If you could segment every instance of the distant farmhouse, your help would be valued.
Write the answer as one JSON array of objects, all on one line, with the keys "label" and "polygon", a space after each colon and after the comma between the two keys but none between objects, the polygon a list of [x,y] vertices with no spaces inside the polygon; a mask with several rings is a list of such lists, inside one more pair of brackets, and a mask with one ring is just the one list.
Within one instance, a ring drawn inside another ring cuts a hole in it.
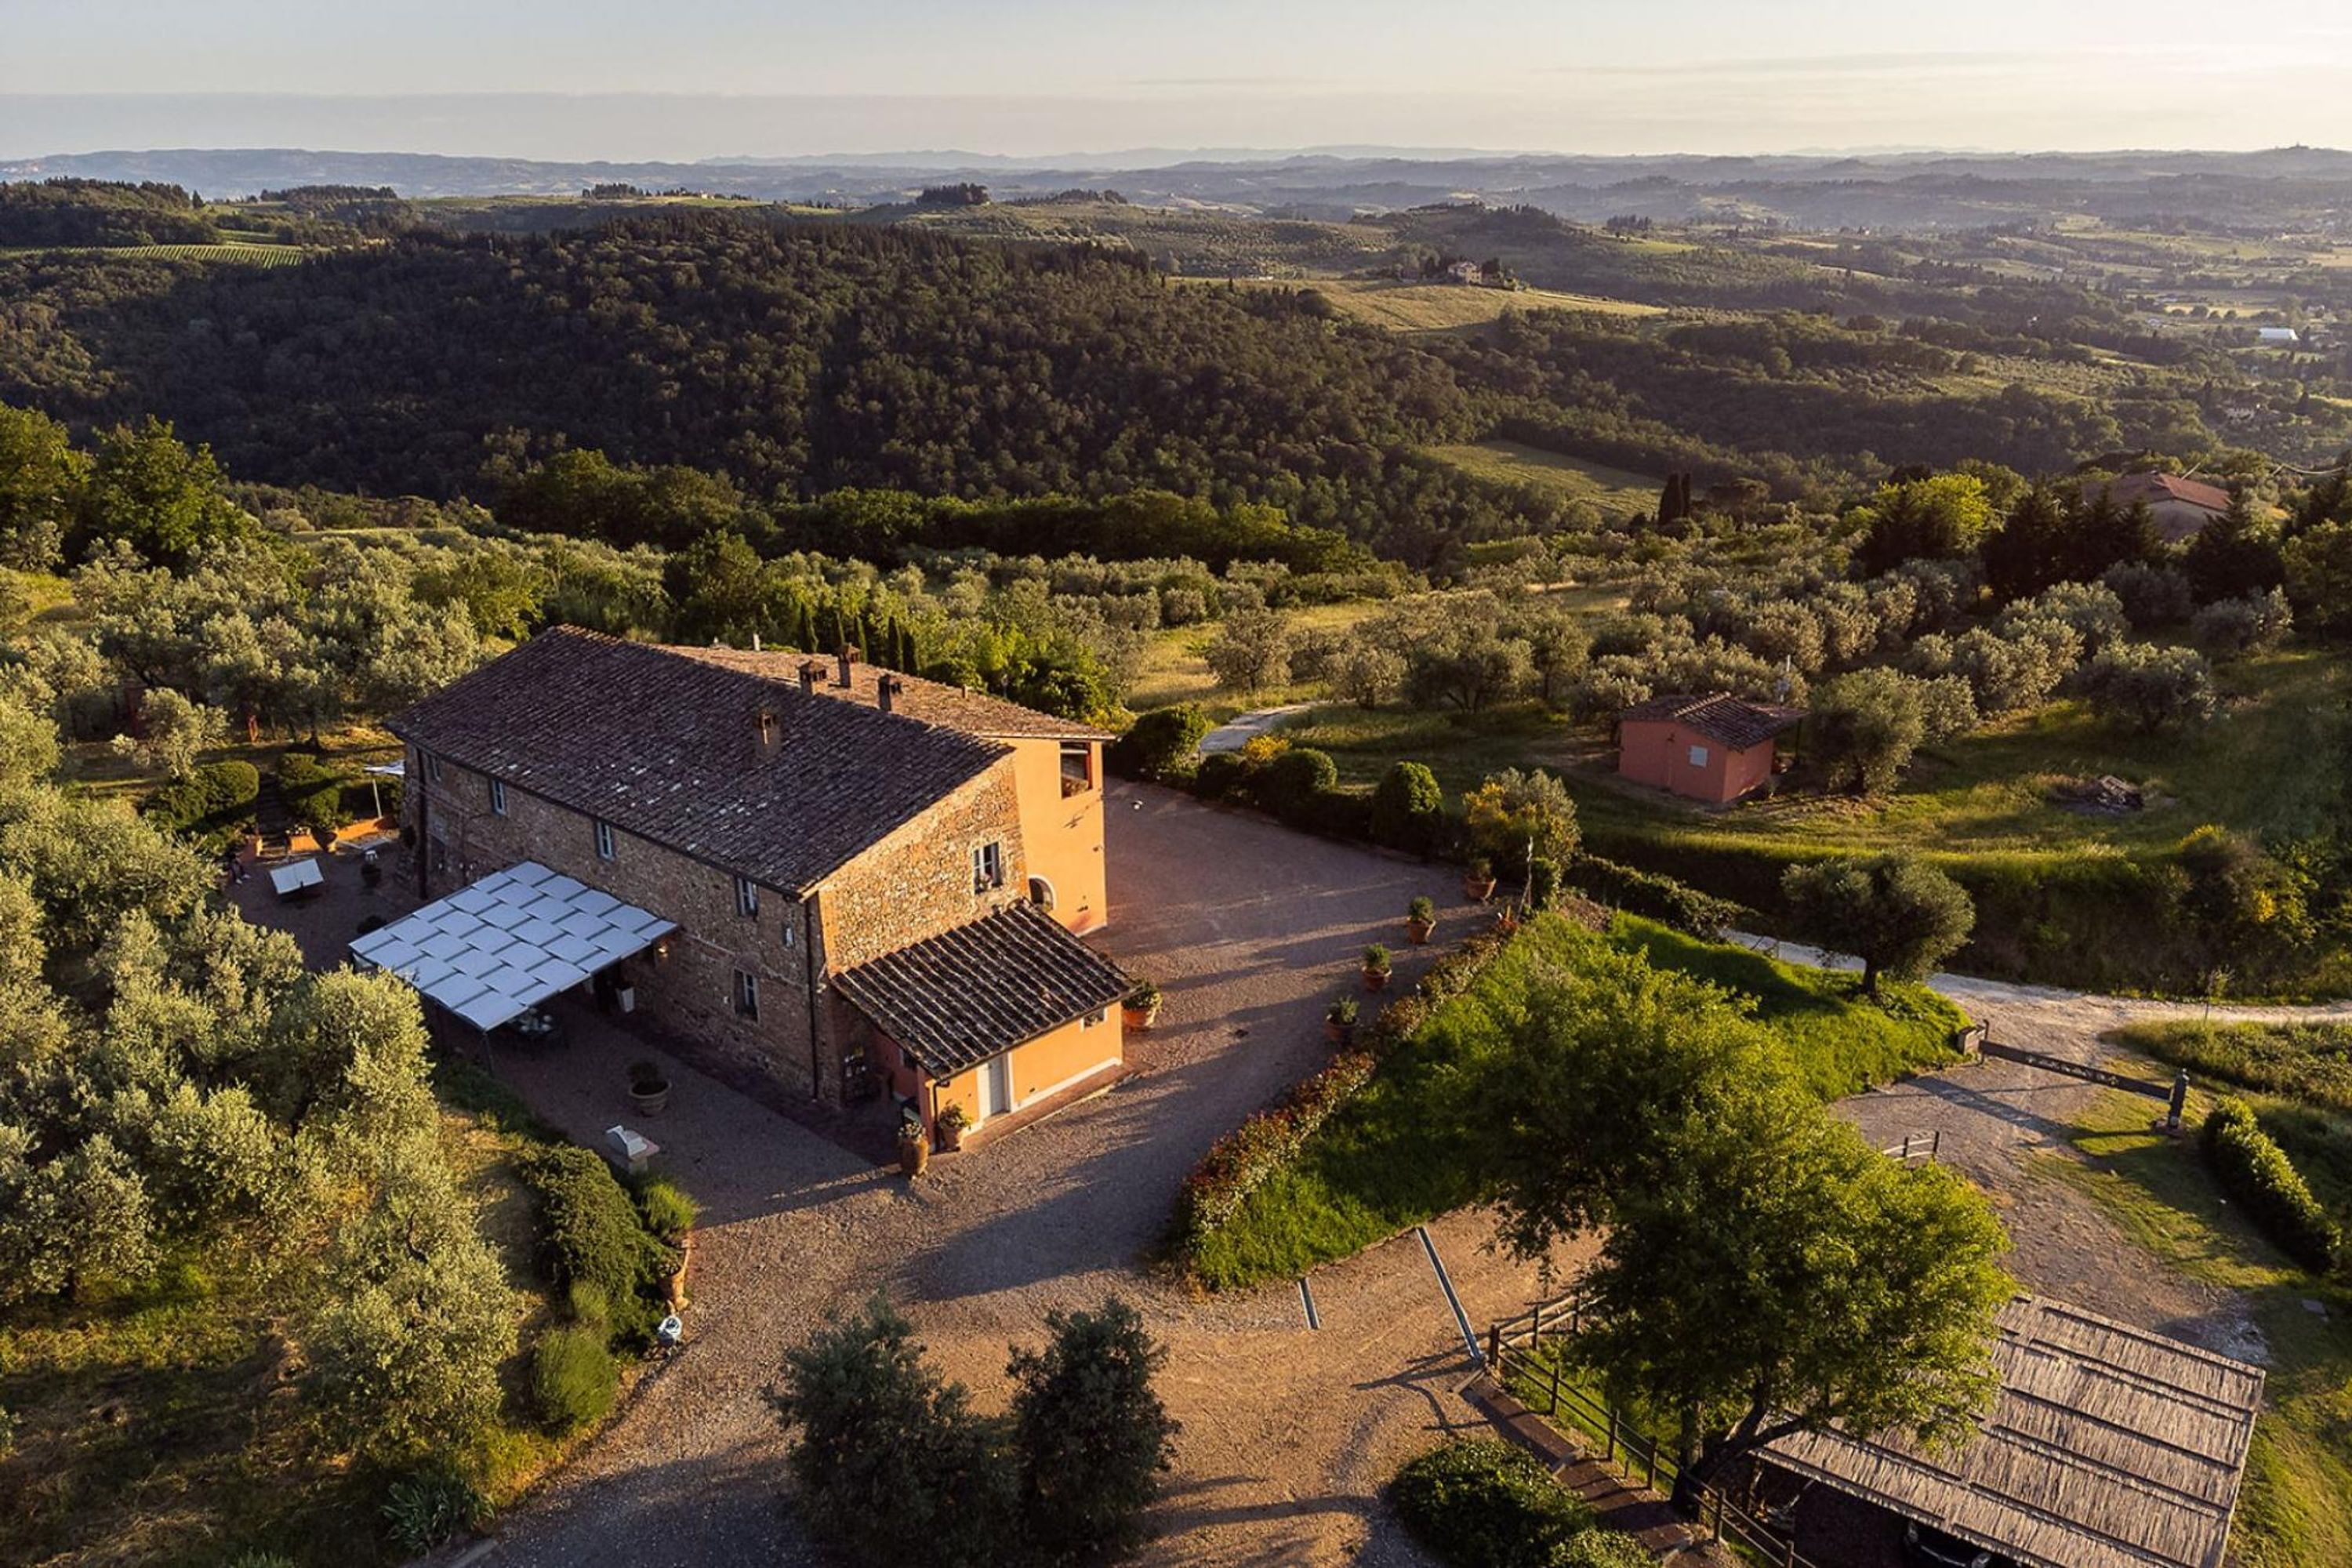
[{"label": "distant farmhouse", "polygon": [[2264,344],[2287,345],[2297,344],[2301,340],[2296,329],[2288,327],[2267,326],[2257,329],[2257,341]]},{"label": "distant farmhouse", "polygon": [[1619,719],[1620,774],[1633,781],[1712,804],[1727,804],[1763,787],[1773,777],[1778,763],[1778,737],[1802,723],[1802,710],[1749,702],[1719,691],[1712,694],[1661,696],[1624,710]]},{"label": "distant farmhouse", "polygon": [[2168,542],[2184,542],[2227,512],[2231,502],[2228,492],[2212,484],[2167,474],[2146,472],[2126,475],[2110,481],[2093,479],[2084,483],[2080,493],[2087,504],[2104,489],[2116,508],[2126,510],[2145,502],[2160,534]]},{"label": "distant farmhouse", "polygon": [[1448,278],[1455,284],[1478,285],[1485,281],[1485,269],[1480,263],[1466,259],[1454,261],[1446,269]]},{"label": "distant farmhouse", "polygon": [[437,903],[353,944],[361,959],[403,975],[449,1015],[487,1031],[573,987],[630,1010],[684,1049],[836,1109],[889,1097],[929,1129],[953,1105],[976,1123],[1006,1126],[1112,1079],[1123,1070],[1120,1004],[1131,983],[1076,935],[1106,921],[1101,731],[986,696],[865,666],[852,650],[822,661],[798,654],[653,647],[567,628],[549,631],[398,715],[390,725],[407,745],[407,823],[417,847],[419,894]]}]

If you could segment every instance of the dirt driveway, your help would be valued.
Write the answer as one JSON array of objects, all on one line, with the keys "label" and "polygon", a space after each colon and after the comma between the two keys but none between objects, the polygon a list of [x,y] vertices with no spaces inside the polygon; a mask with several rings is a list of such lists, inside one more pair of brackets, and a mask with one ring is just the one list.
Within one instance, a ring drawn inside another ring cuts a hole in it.
[{"label": "dirt driveway", "polygon": [[[1185,1428],[1149,1562],[1173,1563],[1420,1562],[1381,1517],[1376,1489],[1436,1428],[1478,1419],[1455,1395],[1470,1366],[1420,1242],[1408,1236],[1314,1277],[1321,1331],[1307,1330],[1296,1285],[1199,1300],[1147,1273],[1139,1260],[1162,1233],[1178,1183],[1213,1141],[1326,1058],[1320,1009],[1333,993],[1355,989],[1358,952],[1371,941],[1397,949],[1400,989],[1441,949],[1405,947],[1402,918],[1410,898],[1427,893],[1441,907],[1440,945],[1486,917],[1461,904],[1455,875],[1307,837],[1149,786],[1118,786],[1108,802],[1111,922],[1098,942],[1132,973],[1160,982],[1167,1000],[1158,1029],[1129,1043],[1138,1072],[1104,1095],[905,1182],[683,1066],[674,1066],[672,1108],[646,1129],[665,1146],[665,1162],[708,1205],[696,1253],[689,1344],[551,1487],[501,1521],[496,1562],[517,1564],[747,1564],[821,1561],[779,1504],[782,1444],[763,1395],[783,1354],[831,1308],[884,1288],[914,1318],[938,1361],[989,1406],[1001,1405],[1008,1345],[1038,1339],[1047,1308],[1093,1305],[1114,1290],[1136,1303],[1171,1352],[1162,1390]],[[559,1054],[499,1066],[543,1114],[592,1144],[626,1111],[625,1066],[649,1047],[584,1012]],[[1475,1323],[1517,1309],[1534,1289],[1533,1275],[1483,1252],[1490,1227],[1468,1214],[1431,1227]],[[352,868],[338,865],[320,903],[283,915],[247,886],[255,913],[295,927],[320,962],[335,962],[359,912],[401,901],[380,892],[359,900]]]}]

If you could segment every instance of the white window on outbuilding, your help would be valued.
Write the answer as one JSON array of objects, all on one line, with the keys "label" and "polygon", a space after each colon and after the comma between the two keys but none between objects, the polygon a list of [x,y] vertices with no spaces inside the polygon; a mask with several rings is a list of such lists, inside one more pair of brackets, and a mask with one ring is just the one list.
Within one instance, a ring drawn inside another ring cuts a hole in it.
[{"label": "white window on outbuilding", "polygon": [[505,816],[508,813],[507,791],[503,781],[492,777],[488,782],[489,808],[495,816]]},{"label": "white window on outbuilding", "polygon": [[1709,763],[1709,752],[1707,747],[1701,745],[1691,745],[1688,751],[1688,758],[1691,767],[1705,768]]},{"label": "white window on outbuilding", "polygon": [[736,900],[739,914],[747,918],[757,918],[760,907],[759,886],[750,879],[739,876],[735,879]]},{"label": "white window on outbuilding", "polygon": [[595,854],[601,860],[611,861],[616,859],[616,848],[614,834],[611,825],[602,820],[594,820],[593,825],[593,839]]}]

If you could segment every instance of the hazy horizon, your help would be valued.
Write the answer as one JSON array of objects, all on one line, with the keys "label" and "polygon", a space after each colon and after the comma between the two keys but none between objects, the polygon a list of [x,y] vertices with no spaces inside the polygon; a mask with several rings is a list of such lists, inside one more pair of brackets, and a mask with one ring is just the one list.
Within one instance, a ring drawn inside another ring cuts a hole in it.
[{"label": "hazy horizon", "polygon": [[0,158],[155,148],[261,147],[619,162],[833,155],[933,149],[1032,158],[1126,151],[1351,146],[1664,154],[1946,147],[1985,151],[2245,150],[2304,143],[2352,145],[2352,100],[2330,89],[2352,70],[2352,26],[2338,5],[2247,0],[2216,37],[2210,7],[2162,0],[2088,0],[2071,7],[2004,0],[1931,15],[1898,15],[1834,0],[1762,9],[1723,0],[1654,0],[1642,8],[1505,0],[1454,12],[1392,0],[1298,0],[1277,14],[1224,0],[1181,7],[1070,0],[874,0],[853,14],[814,5],[676,0],[654,13],[622,0],[513,0],[500,6],[429,0],[394,8],[320,8],[283,0],[14,0],[0,80]]}]

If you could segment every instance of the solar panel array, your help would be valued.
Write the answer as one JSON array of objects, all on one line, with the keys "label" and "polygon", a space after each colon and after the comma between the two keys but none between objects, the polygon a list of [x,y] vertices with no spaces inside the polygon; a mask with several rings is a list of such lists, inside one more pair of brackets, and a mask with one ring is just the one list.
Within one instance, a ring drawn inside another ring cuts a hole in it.
[{"label": "solar panel array", "polygon": [[442,1008],[485,1030],[499,1027],[618,960],[633,955],[678,929],[676,923],[534,862],[526,861],[491,875],[350,943],[350,952],[365,964],[393,973]]}]

